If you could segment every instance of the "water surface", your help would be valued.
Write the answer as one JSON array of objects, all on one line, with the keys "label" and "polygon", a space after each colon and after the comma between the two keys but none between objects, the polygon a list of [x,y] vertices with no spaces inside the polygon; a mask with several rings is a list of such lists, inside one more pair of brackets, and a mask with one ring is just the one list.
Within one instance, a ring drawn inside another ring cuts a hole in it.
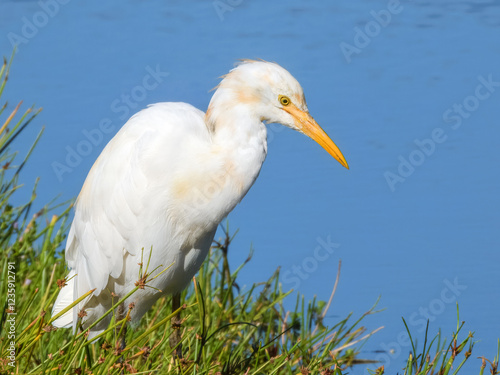
[{"label": "water surface", "polygon": [[[500,69],[500,6],[496,1],[361,1],[309,2],[290,0],[286,4],[257,1],[223,2],[225,13],[216,7],[222,2],[123,1],[119,3],[66,1],[65,5],[51,1],[3,1],[0,6],[0,52],[10,55],[12,38],[21,40],[6,94],[11,104],[21,100],[45,107],[35,124],[17,145],[23,150],[43,123],[47,130],[23,179],[29,185],[40,175],[39,199],[42,203],[61,193],[64,200],[76,196],[95,158],[128,116],[149,104],[160,101],[185,101],[205,110],[218,77],[227,72],[238,58],[261,58],[281,63],[302,83],[311,113],[340,147],[352,168],[347,172],[318,146],[301,135],[274,125],[270,126],[268,159],[255,186],[229,217],[230,227],[240,230],[230,254],[233,268],[243,262],[251,246],[255,249],[253,260],[241,274],[240,285],[264,280],[281,265],[283,287],[326,300],[334,282],[338,261],[342,259],[341,281],[330,312],[331,323],[351,311],[358,317],[380,297],[382,312],[366,319],[369,328],[386,326],[363,347],[363,357],[383,360],[390,373],[400,370],[410,348],[404,337],[403,315],[416,335],[421,337],[425,320],[430,319],[430,331],[449,335],[456,326],[456,301],[460,306],[460,317],[479,340],[475,354],[493,358],[500,331],[498,311],[500,307],[499,168]],[[142,90],[144,76],[157,71],[155,89]],[[472,357],[473,369],[479,368],[480,360]],[[65,165],[64,174],[55,167]]]}]

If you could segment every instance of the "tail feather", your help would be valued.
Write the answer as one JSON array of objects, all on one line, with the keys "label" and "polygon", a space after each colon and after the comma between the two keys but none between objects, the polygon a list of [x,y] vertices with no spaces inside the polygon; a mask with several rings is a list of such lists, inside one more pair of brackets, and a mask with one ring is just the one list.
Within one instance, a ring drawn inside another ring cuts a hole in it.
[{"label": "tail feather", "polygon": [[[69,280],[65,286],[61,289],[54,304],[52,311],[52,316],[55,316],[67,307],[74,302],[74,298],[73,293],[74,293],[75,271],[71,270],[67,277]],[[60,328],[68,328],[72,327],[73,321],[73,309],[70,309],[52,323],[53,326]]]},{"label": "tail feather", "polygon": [[[90,325],[103,316],[108,310],[112,308],[112,298],[109,291],[105,290],[98,296],[88,297],[56,319],[52,325],[58,328],[72,328],[75,333],[77,329],[76,324],[78,320],[78,310],[85,308],[86,315],[82,322],[81,328],[85,330]],[[52,316],[55,316],[73,303],[80,293],[83,294],[88,292],[89,285],[80,277],[77,281],[76,271],[71,269],[67,277],[67,283],[60,291],[52,309]],[[89,340],[103,332],[107,327],[111,320],[111,315],[108,315],[95,326],[90,329],[88,337]]]}]

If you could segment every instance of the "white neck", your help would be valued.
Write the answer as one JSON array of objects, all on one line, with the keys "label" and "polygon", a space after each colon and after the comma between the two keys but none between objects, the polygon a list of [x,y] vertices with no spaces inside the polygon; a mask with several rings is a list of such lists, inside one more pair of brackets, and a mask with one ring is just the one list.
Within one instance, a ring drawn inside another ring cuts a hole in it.
[{"label": "white neck", "polygon": [[265,125],[258,117],[253,114],[250,106],[244,104],[234,105],[234,100],[225,100],[226,98],[231,99],[226,95],[214,95],[207,111],[205,121],[211,134],[212,144],[210,153],[211,157],[206,159],[203,163],[203,168],[207,175],[207,179],[204,184],[207,198],[202,210],[206,218],[210,217],[210,221],[219,223],[243,198],[257,178],[267,153],[267,133]]},{"label": "white neck", "polygon": [[212,140],[215,147],[221,147],[221,149],[228,153],[229,160],[233,162],[236,168],[240,168],[245,174],[255,175],[256,179],[267,153],[267,131],[265,126],[254,109],[256,103],[239,103],[235,98],[238,94],[233,87],[222,86],[214,93],[205,117],[205,121],[212,136]]},{"label": "white neck", "polygon": [[215,149],[220,149],[225,156],[225,161],[228,172],[237,172],[233,175],[241,179],[243,197],[256,179],[267,154],[267,129],[263,122],[251,112],[251,107],[242,104],[229,107],[219,102],[211,102],[212,109],[206,112],[212,116],[206,119],[209,127],[212,127],[212,141]]}]

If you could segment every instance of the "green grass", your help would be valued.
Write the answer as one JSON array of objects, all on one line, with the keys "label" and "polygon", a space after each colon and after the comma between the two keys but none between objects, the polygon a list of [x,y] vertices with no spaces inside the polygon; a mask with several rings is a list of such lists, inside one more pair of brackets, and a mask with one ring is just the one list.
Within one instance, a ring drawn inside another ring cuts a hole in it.
[{"label": "green grass", "polygon": [[[371,362],[360,357],[361,346],[374,332],[367,331],[362,325],[367,316],[375,312],[373,308],[358,317],[350,315],[327,327],[323,321],[331,303],[317,300],[305,301],[304,297],[281,289],[278,270],[267,280],[241,290],[237,284],[238,274],[251,257],[237,269],[231,272],[227,258],[228,251],[232,251],[232,236],[227,228],[221,242],[214,243],[209,256],[191,285],[183,294],[181,335],[184,357],[175,361],[169,344],[171,311],[169,298],[161,298],[142,320],[139,326],[128,329],[126,349],[120,350],[117,338],[126,320],[118,321],[114,317],[108,330],[92,342],[87,341],[85,331],[74,336],[70,330],[53,328],[50,310],[67,272],[60,254],[69,225],[70,204],[56,205],[49,203],[33,214],[35,187],[27,203],[16,207],[10,203],[19,189],[27,189],[18,184],[20,173],[44,130],[36,137],[27,155],[18,162],[18,155],[10,151],[11,144],[40,111],[30,108],[21,114],[21,103],[9,112],[7,104],[0,109],[0,253],[2,308],[0,312],[0,374],[253,374],[336,374],[357,373],[358,365]],[[426,333],[423,347],[418,347],[412,336],[412,351],[406,362],[400,361],[405,374],[456,374],[471,355],[474,343],[470,333],[459,339],[461,323],[447,344],[440,334],[429,340]],[[481,374],[487,368],[491,374],[498,374],[498,353],[494,360],[483,359],[483,366],[477,370]],[[7,81],[10,63],[5,60],[0,72],[0,99]],[[144,268],[142,281],[136,288],[145,287],[154,273]],[[384,374],[383,368],[372,362],[373,374]],[[294,311],[285,310],[285,299],[290,306],[295,301]],[[8,357],[12,348],[15,352],[14,361]]]}]

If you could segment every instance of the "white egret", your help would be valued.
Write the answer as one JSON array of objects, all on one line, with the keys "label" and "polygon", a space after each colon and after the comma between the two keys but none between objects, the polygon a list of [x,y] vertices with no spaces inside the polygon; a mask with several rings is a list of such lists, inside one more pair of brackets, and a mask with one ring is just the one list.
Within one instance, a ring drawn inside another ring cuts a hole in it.
[{"label": "white egret", "polygon": [[[104,149],[90,170],[75,204],[75,215],[67,240],[65,253],[70,279],[58,295],[52,314],[57,314],[81,296],[95,288],[93,295],[53,322],[55,327],[76,327],[79,312],[84,308],[83,329],[94,322],[130,291],[138,280],[141,257],[145,261],[150,257],[149,270],[169,269],[147,284],[154,288],[140,289],[126,300],[124,305],[136,304],[130,313],[131,321],[138,321],[161,295],[179,293],[196,273],[207,255],[218,225],[243,198],[258,176],[267,151],[265,123],[280,123],[312,138],[344,166],[349,167],[339,149],[309,114],[301,86],[289,72],[275,63],[246,60],[224,76],[213,96],[206,114],[186,103],[156,103],[131,117]],[[89,339],[104,331],[111,320],[109,316],[90,330]]]}]

